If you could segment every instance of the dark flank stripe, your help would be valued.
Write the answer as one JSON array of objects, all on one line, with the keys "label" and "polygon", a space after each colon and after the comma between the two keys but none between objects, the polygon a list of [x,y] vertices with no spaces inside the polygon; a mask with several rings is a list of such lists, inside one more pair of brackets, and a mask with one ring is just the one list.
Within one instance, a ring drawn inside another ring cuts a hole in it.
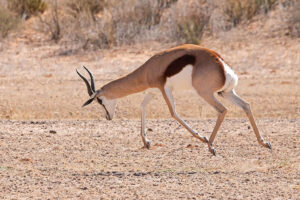
[{"label": "dark flank stripe", "polygon": [[170,63],[166,70],[164,75],[165,75],[166,78],[169,77],[173,76],[180,72],[185,66],[190,64],[194,65],[196,60],[195,56],[191,55],[183,55]]}]

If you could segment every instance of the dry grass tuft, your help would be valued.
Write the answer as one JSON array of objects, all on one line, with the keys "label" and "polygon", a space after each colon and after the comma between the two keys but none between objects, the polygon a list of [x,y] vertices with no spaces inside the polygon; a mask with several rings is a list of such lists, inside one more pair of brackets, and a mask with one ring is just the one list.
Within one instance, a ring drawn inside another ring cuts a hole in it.
[{"label": "dry grass tuft", "polygon": [[225,14],[227,17],[229,21],[233,23],[233,26],[237,26],[242,20],[249,20],[253,18],[256,15],[261,12],[266,13],[274,6],[277,1],[278,0],[227,0],[225,8]]},{"label": "dry grass tuft", "polygon": [[50,33],[51,40],[53,40],[56,42],[58,42],[61,37],[61,25],[60,16],[58,8],[58,4],[57,0],[53,0],[50,6],[49,12],[44,15],[38,15],[40,23],[40,31],[42,31],[46,33]]},{"label": "dry grass tuft", "polygon": [[4,38],[8,35],[10,31],[14,29],[18,26],[19,20],[14,14],[5,7],[4,6],[0,4],[0,38]]},{"label": "dry grass tuft", "polygon": [[109,16],[111,17],[102,17],[102,22],[112,30],[108,36],[114,39],[115,44],[120,45],[125,44],[129,44],[137,41],[140,39],[144,40],[147,36],[147,32],[150,32],[157,27],[158,27],[161,21],[161,17],[164,11],[178,0],[157,0],[153,1],[147,0],[139,0],[121,1],[113,0],[108,3],[105,15]]},{"label": "dry grass tuft", "polygon": [[289,22],[289,31],[291,36],[294,37],[300,37],[300,2],[298,1],[294,1],[292,5],[293,5],[291,10],[291,14]]},{"label": "dry grass tuft", "polygon": [[187,1],[183,0],[179,0],[168,8],[164,10],[161,16],[160,23],[155,27],[159,30],[156,32],[152,31],[152,34],[155,35],[155,39],[169,42],[182,43],[190,43],[199,44],[204,33],[207,29],[207,27],[211,14],[213,8],[213,4],[206,0],[191,0]]},{"label": "dry grass tuft", "polygon": [[34,15],[37,15],[38,13],[42,13],[47,9],[47,5],[45,1],[43,0],[9,0],[8,3],[8,8],[19,16],[24,19],[27,19]]},{"label": "dry grass tuft", "polygon": [[80,18],[80,17],[83,13],[87,15],[95,20],[96,20],[96,14],[103,10],[106,4],[106,1],[104,0],[70,0],[66,2],[66,8],[68,13],[74,18]]}]

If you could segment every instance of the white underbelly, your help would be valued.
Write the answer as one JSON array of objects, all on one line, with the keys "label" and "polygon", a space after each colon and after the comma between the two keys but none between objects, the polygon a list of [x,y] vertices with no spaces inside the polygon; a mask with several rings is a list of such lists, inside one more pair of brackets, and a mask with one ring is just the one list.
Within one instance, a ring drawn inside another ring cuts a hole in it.
[{"label": "white underbelly", "polygon": [[168,79],[167,77],[166,86],[170,87],[173,91],[188,90],[192,89],[192,75],[193,65],[187,65],[177,74],[169,78]]}]

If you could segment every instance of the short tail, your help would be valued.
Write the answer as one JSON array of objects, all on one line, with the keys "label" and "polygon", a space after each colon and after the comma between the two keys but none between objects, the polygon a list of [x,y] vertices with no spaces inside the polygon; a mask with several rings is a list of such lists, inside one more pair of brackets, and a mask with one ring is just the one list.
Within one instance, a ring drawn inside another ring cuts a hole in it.
[{"label": "short tail", "polygon": [[[224,92],[228,92],[234,89],[236,86],[238,82],[238,77],[230,67],[221,59],[220,60],[222,63],[224,67],[225,78],[225,82],[223,87],[217,92],[219,93],[217,94],[221,96],[221,94],[224,91]],[[220,93],[219,92],[222,92]]]}]

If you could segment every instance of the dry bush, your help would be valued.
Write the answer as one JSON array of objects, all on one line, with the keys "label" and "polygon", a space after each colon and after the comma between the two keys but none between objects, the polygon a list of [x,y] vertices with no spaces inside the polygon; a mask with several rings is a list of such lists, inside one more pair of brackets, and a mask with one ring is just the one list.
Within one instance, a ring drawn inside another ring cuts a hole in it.
[{"label": "dry bush", "polygon": [[33,15],[35,15],[39,13],[43,13],[47,8],[47,5],[45,1],[41,0],[10,0],[6,3],[8,3],[8,8],[19,15],[21,18],[26,19],[30,18]]},{"label": "dry bush", "polygon": [[165,32],[164,40],[169,40],[181,43],[190,43],[199,44],[204,33],[206,29],[214,6],[210,2],[212,1],[204,0],[180,0],[167,10],[169,11],[163,16],[161,26],[161,32]]},{"label": "dry bush", "polygon": [[261,12],[266,13],[270,10],[277,1],[278,0],[227,0],[224,12],[230,22],[232,22],[233,26],[237,26],[242,20],[249,20],[253,18],[256,15]]},{"label": "dry bush", "polygon": [[49,3],[50,7],[49,12],[44,15],[38,15],[40,22],[40,29],[41,31],[46,33],[50,33],[51,40],[53,40],[56,42],[58,42],[61,37],[61,24],[59,16],[59,10],[57,0],[52,0],[50,4]]},{"label": "dry bush", "polygon": [[180,39],[183,43],[186,43],[199,44],[200,42],[206,26],[208,22],[208,16],[204,16],[202,17],[198,15],[189,15],[189,16],[182,18],[178,19],[177,24],[177,33]]},{"label": "dry bush", "polygon": [[19,19],[9,10],[3,5],[0,4],[0,38],[5,38],[11,30],[15,29],[18,25],[19,23]]},{"label": "dry bush", "polygon": [[295,1],[292,2],[291,10],[290,14],[291,14],[289,21],[289,27],[290,35],[293,37],[300,37],[300,2],[295,0]]},{"label": "dry bush", "polygon": [[147,37],[147,33],[152,29],[154,29],[159,25],[163,11],[178,0],[131,0],[125,1],[111,0],[108,4],[107,9],[111,16],[109,20],[107,20],[107,24],[111,24],[110,25],[114,31],[114,36],[116,44],[118,45],[135,42],[137,39],[144,40],[143,36]]},{"label": "dry bush", "polygon": [[[66,14],[62,20],[64,21],[63,32],[63,40],[65,44],[69,43],[72,44],[75,40],[77,44],[76,46],[72,46],[73,50],[71,51],[76,51],[81,48],[86,49],[84,50],[91,49],[93,50],[101,48],[107,48],[111,42],[107,36],[110,29],[110,27],[105,27],[101,19],[97,15],[102,12],[106,4],[106,0],[70,0],[62,5],[62,9],[67,10]],[[66,51],[70,52],[70,49]]]},{"label": "dry bush", "polygon": [[106,44],[107,42],[102,33],[103,30],[108,31],[101,26],[101,20],[97,17],[97,13],[103,10],[104,0],[86,0],[66,0],[62,1],[54,0],[48,2],[50,8],[42,15],[38,15],[40,19],[39,22],[40,22],[37,28],[39,32],[40,31],[50,35],[51,39],[56,42],[60,42],[61,48],[60,52],[57,52],[61,55],[64,55],[76,52],[80,49],[92,49],[107,48]]},{"label": "dry bush", "polygon": [[233,23],[233,26],[235,26],[241,22],[244,11],[241,1],[232,0],[228,0],[228,4],[227,4],[225,9],[225,13],[227,16],[229,21]]},{"label": "dry bush", "polygon": [[[68,9],[67,16],[64,17],[65,22],[62,28],[63,40],[65,44],[72,44],[75,40],[77,45],[70,48],[97,49],[106,48],[148,40],[157,40],[187,43],[199,43],[209,20],[211,9],[207,0],[153,0],[135,0],[121,1],[117,0],[103,1],[92,1],[93,3],[89,4],[88,1],[80,1],[68,0],[62,9]],[[92,14],[90,7],[98,7]]]},{"label": "dry bush", "polygon": [[99,12],[103,10],[106,3],[106,0],[70,0],[66,2],[66,6],[68,9],[68,13],[74,17],[75,18],[79,18],[82,13],[84,13],[88,15],[94,20],[96,20],[95,15],[99,13]]},{"label": "dry bush", "polygon": [[159,26],[161,16],[164,10],[178,0],[132,0],[124,1],[112,0],[108,1],[102,0],[91,0],[87,1],[79,0],[66,0],[65,2],[60,4],[59,9],[61,9],[64,14],[60,17],[61,29],[61,42],[66,46],[63,54],[75,52],[80,49],[88,50],[95,50],[101,48],[109,48],[113,46],[118,45],[133,43],[139,40],[145,40],[148,31],[152,30]]},{"label": "dry bush", "polygon": [[[114,0],[68,0],[58,1],[59,5],[55,8],[48,0],[49,7],[47,14],[41,15],[41,22],[44,23],[44,31],[51,33],[51,38],[56,41],[59,40],[66,52],[73,52],[80,49],[89,50],[93,50],[150,40],[156,40],[164,42],[191,43],[200,44],[203,34],[210,34],[214,31],[225,31],[237,25],[242,21],[246,21],[252,18],[259,13],[265,13],[272,9],[278,0],[230,0],[222,1],[200,0],[128,0],[124,1]],[[293,19],[297,22],[297,16]]]},{"label": "dry bush", "polygon": [[[106,48],[148,40],[160,40],[168,42],[172,41],[187,43],[199,43],[210,17],[210,8],[207,7],[209,0],[136,0],[121,1],[117,0],[66,0],[60,2],[56,8],[50,2],[48,12],[40,17],[43,25],[41,30],[51,33],[51,39],[56,41],[60,40],[64,47],[63,54],[75,52],[80,49],[91,50]],[[169,21],[161,20],[167,17]]]}]

